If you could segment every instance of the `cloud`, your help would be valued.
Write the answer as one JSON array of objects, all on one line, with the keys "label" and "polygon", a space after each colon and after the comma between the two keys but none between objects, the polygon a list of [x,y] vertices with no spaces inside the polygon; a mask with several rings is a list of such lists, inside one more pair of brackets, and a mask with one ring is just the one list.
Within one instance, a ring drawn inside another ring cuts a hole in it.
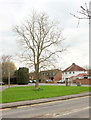
[{"label": "cloud", "polygon": [[[20,23],[30,14],[32,13],[30,12],[34,9],[40,12],[41,11],[48,13],[48,14],[50,17],[51,18],[59,21],[61,25],[62,28],[64,29],[62,35],[63,33],[64,38],[66,38],[65,42],[64,40],[64,45],[66,46],[70,45],[70,47],[68,51],[69,52],[63,55],[62,53],[62,62],[57,63],[61,66],[68,66],[73,62],[75,62],[82,66],[88,63],[89,58],[88,55],[88,46],[89,42],[88,33],[88,21],[84,20],[81,21],[79,26],[77,29],[77,26],[78,20],[69,14],[70,12],[76,14],[74,13],[78,13],[75,11],[79,11],[82,4],[83,6],[85,2],[87,3],[90,1],[88,0],[78,0],[80,1],[74,0],[7,0],[1,0],[0,3],[0,17],[1,15],[0,19],[0,54],[3,50],[3,53],[8,54],[12,54],[14,55],[18,50],[17,43],[16,45],[15,35],[12,31],[12,27]],[[84,58],[85,56],[85,60]]]}]

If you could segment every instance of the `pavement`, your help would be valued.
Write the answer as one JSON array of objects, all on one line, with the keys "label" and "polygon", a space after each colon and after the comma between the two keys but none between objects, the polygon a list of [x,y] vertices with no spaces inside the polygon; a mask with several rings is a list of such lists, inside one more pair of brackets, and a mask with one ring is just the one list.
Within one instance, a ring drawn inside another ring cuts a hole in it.
[{"label": "pavement", "polygon": [[87,92],[85,93],[78,94],[70,95],[62,96],[58,97],[46,98],[33,100],[21,101],[16,102],[6,103],[0,104],[0,108],[3,109],[7,108],[11,108],[19,106],[29,105],[36,104],[50,102],[52,101],[65,100],[74,98],[86,96],[90,96],[91,94],[91,92]]}]

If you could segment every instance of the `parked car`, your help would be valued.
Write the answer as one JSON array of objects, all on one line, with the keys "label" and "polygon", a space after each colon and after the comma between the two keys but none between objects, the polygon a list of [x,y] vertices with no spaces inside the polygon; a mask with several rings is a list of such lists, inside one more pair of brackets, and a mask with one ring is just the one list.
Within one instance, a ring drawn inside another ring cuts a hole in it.
[{"label": "parked car", "polygon": [[36,83],[36,80],[32,80],[32,83]]},{"label": "parked car", "polygon": [[45,83],[52,82],[54,81],[50,79],[49,79],[45,81],[47,82]]},{"label": "parked car", "polygon": [[0,82],[0,85],[6,85],[2,82]]},{"label": "parked car", "polygon": [[49,80],[46,80],[46,82],[47,84]]},{"label": "parked car", "polygon": [[32,83],[34,81],[30,80],[29,79],[29,83]]},{"label": "parked car", "polygon": [[66,80],[60,80],[56,83],[61,83],[61,84],[66,82],[64,81]]}]

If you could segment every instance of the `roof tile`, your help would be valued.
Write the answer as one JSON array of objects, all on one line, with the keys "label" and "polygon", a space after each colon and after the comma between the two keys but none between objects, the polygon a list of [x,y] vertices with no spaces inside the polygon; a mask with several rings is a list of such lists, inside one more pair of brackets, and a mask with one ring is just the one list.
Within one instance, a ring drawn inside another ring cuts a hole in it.
[{"label": "roof tile", "polygon": [[79,66],[74,63],[73,64],[64,70],[63,72],[76,71],[85,71],[87,70]]}]

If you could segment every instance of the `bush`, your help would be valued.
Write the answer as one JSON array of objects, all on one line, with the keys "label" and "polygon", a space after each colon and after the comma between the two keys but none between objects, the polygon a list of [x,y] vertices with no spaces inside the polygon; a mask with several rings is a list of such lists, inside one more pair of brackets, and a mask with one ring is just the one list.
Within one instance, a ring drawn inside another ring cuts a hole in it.
[{"label": "bush", "polygon": [[6,84],[8,84],[8,78],[3,78],[3,82]]},{"label": "bush", "polygon": [[28,68],[22,67],[24,68],[18,68],[20,69],[16,71],[16,74],[17,84],[28,84],[29,82],[29,72]]},{"label": "bush", "polygon": [[16,77],[12,77],[14,78],[10,78],[10,83],[13,84],[17,84],[17,82]]},{"label": "bush", "polygon": [[[17,84],[17,82],[16,77],[12,77],[11,79],[10,77],[10,84]],[[3,82],[6,84],[8,84],[8,78],[3,78]]]}]

